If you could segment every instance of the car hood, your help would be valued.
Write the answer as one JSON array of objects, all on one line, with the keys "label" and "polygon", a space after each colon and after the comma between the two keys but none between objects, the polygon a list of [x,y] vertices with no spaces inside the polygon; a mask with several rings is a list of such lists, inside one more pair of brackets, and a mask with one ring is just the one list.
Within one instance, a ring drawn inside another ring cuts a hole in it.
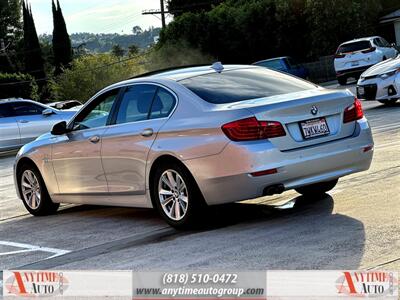
[{"label": "car hood", "polygon": [[365,71],[362,75],[362,77],[366,77],[384,74],[395,69],[400,68],[400,55],[395,58],[389,59],[375,65]]}]

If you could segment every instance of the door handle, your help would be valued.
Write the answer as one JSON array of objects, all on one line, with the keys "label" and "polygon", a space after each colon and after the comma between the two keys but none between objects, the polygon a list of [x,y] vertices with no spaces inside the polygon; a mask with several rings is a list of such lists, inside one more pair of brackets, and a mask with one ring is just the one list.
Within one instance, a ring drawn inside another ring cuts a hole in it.
[{"label": "door handle", "polygon": [[100,141],[100,137],[96,135],[97,136],[93,136],[89,138],[89,141],[92,143],[98,143]]},{"label": "door handle", "polygon": [[153,129],[149,128],[145,129],[144,129],[141,134],[143,137],[149,137],[153,135]]},{"label": "door handle", "polygon": [[19,120],[19,123],[29,123],[29,121],[27,120]]}]

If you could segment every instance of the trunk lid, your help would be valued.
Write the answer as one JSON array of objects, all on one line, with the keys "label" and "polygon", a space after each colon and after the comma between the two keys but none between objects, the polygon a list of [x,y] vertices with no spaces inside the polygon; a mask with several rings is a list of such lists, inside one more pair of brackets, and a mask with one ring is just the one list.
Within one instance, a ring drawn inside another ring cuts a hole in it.
[{"label": "trunk lid", "polygon": [[[244,101],[228,105],[230,109],[241,109],[245,108],[255,115],[259,121],[279,121],[284,127],[286,132],[286,136],[273,138],[269,141],[282,151],[287,151],[319,144],[348,137],[354,133],[355,127],[355,122],[343,123],[343,116],[345,109],[354,103],[354,95],[350,92],[346,90],[338,91],[318,88],[310,90],[265,98]],[[329,133],[313,137],[306,137],[309,131],[306,127],[316,122],[306,122],[312,120],[325,120]]]}]

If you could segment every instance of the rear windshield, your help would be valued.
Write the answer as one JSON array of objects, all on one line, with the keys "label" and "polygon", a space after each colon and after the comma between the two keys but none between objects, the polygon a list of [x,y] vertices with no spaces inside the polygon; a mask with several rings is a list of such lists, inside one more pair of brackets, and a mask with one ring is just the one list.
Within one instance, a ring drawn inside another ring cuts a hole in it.
[{"label": "rear windshield", "polygon": [[275,69],[279,70],[283,69],[283,67],[280,59],[274,59],[276,60],[271,60],[259,62],[255,63],[255,65],[266,67],[273,69]]},{"label": "rear windshield", "polygon": [[214,104],[230,103],[242,101],[301,91],[316,88],[315,85],[288,75],[262,68],[251,68],[247,69],[242,69],[227,71],[220,73],[213,73],[197,76],[179,81],[182,84],[207,102],[216,103]]},{"label": "rear windshield", "polygon": [[337,53],[346,53],[359,51],[371,48],[371,43],[368,41],[358,41],[360,42],[356,42],[345,44],[339,47]]}]

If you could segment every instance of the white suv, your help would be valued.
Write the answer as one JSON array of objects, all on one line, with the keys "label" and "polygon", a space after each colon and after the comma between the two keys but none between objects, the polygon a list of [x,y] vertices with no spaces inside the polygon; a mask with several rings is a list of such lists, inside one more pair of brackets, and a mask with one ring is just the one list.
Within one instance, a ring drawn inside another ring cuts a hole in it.
[{"label": "white suv", "polygon": [[334,64],[336,74],[339,84],[344,85],[346,84],[349,77],[353,77],[356,79],[367,69],[373,65],[387,59],[396,57],[398,53],[396,49],[383,38],[378,36],[372,36],[374,37],[369,37],[357,39],[343,43],[339,46],[335,55]]}]

